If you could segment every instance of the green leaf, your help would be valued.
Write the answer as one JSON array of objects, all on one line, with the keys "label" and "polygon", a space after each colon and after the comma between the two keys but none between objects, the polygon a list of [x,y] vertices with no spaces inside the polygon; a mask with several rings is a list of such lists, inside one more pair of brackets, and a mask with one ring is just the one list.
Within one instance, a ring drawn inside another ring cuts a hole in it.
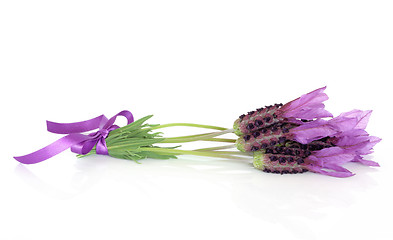
[{"label": "green leaf", "polygon": [[[148,115],[132,123],[118,129],[111,131],[106,139],[107,148],[110,156],[118,158],[133,160],[137,162],[142,159],[148,158],[163,159],[169,159],[177,157],[173,154],[150,151],[146,151],[146,148],[159,148],[153,145],[163,141],[162,134],[161,132],[151,132],[153,127],[159,126],[159,124],[147,124],[146,121],[150,119],[154,115]],[[140,149],[142,146],[145,150],[141,151]]]},{"label": "green leaf", "polygon": [[122,132],[129,131],[134,131],[141,128],[144,122],[151,118],[154,115],[150,115],[146,116],[125,126],[121,127],[110,132],[108,138],[112,135],[114,135],[118,134]]}]

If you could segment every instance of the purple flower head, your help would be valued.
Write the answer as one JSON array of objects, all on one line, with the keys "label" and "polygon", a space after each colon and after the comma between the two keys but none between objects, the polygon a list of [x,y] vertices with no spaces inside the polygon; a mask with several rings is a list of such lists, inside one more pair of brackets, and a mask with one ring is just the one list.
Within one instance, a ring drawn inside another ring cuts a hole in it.
[{"label": "purple flower head", "polygon": [[254,166],[267,172],[280,173],[300,173],[308,171],[336,177],[348,177],[354,174],[342,166],[348,162],[356,162],[370,166],[380,166],[376,162],[364,159],[363,156],[372,153],[372,149],[381,139],[377,137],[370,136],[365,129],[372,111],[353,110],[341,114],[334,118],[331,113],[325,110],[323,102],[329,98],[324,92],[325,87],[315,90],[283,105],[279,104],[267,106],[240,116],[235,122],[234,131],[239,137],[236,143],[238,150],[246,152],[254,152]]},{"label": "purple flower head", "polygon": [[[365,130],[371,111],[354,110],[349,112],[343,113],[337,117],[327,120],[318,119],[293,128],[289,132],[286,139],[288,140],[285,145],[273,148],[269,147],[262,149],[263,154],[256,154],[254,157],[254,166],[265,171],[277,173],[288,173],[310,171],[326,175],[338,177],[347,177],[355,175],[342,166],[348,162],[358,162],[365,165],[372,166],[379,166],[379,164],[373,161],[363,159],[363,156],[372,153],[372,149],[381,139],[377,137],[371,136]],[[288,161],[288,156],[296,161]]]},{"label": "purple flower head", "polygon": [[[284,143],[287,141],[294,141],[303,144],[307,144],[328,137],[337,137],[348,139],[348,138],[353,139],[349,136],[355,130],[359,131],[366,127],[370,111],[353,110],[352,112],[344,113],[337,117],[329,120],[319,119],[312,121],[303,122],[297,123],[282,121],[273,124],[253,131],[248,134],[245,134],[237,140],[238,149],[242,151],[255,151],[266,148],[266,147]],[[357,138],[361,138],[359,135]]]},{"label": "purple flower head", "polygon": [[299,124],[304,123],[299,120],[313,120],[319,118],[332,117],[331,113],[324,109],[324,105],[323,102],[327,100],[328,96],[323,92],[327,87],[323,87],[315,90],[285,104],[286,105],[278,104],[272,105],[257,109],[256,111],[251,111],[246,114],[241,115],[234,123],[234,132],[238,135],[248,134],[256,130],[267,127],[277,123],[284,122]]}]

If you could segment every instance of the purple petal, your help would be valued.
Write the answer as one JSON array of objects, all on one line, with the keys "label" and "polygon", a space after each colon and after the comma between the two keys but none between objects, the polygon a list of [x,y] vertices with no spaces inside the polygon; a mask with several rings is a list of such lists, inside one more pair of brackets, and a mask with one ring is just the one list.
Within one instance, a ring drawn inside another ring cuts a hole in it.
[{"label": "purple petal", "polygon": [[342,132],[340,133],[335,136],[334,141],[335,145],[348,148],[357,148],[356,145],[360,144],[360,143],[369,141],[369,137],[368,133],[364,130],[360,129],[353,129],[348,131]]},{"label": "purple petal", "polygon": [[329,125],[341,132],[346,131],[348,131],[354,129],[358,122],[356,118],[354,118],[342,117],[341,115],[339,116],[329,120]]},{"label": "purple petal", "polygon": [[380,142],[382,139],[375,136],[370,136],[369,139],[369,145],[370,143],[369,147],[373,148],[376,144]]},{"label": "purple petal", "polygon": [[372,153],[372,149],[377,143],[381,141],[381,139],[377,137],[373,136],[369,136],[367,132],[365,130],[359,129],[354,129],[349,131],[338,134],[335,138],[335,145],[339,146],[346,150],[347,152],[351,152],[355,153],[359,155],[366,155]]},{"label": "purple petal", "polygon": [[[303,144],[307,144],[311,142],[328,136],[331,137],[336,137],[334,141],[337,141],[339,146],[355,146],[351,148],[361,149],[362,148],[367,149],[365,148],[371,149],[380,139],[376,138],[375,141],[370,141],[370,138],[367,132],[363,129],[367,124],[368,119],[372,111],[366,111],[354,110],[349,112],[343,113],[339,116],[327,121],[320,119],[314,121],[302,123],[304,124],[291,130],[295,137],[295,140]],[[365,146],[357,145],[366,142],[370,142]]]},{"label": "purple petal", "polygon": [[380,165],[376,162],[370,160],[366,160],[364,159],[360,156],[356,156],[353,161],[354,162],[358,162],[365,165],[370,166],[376,167],[380,167]]},{"label": "purple petal", "polygon": [[327,148],[315,152],[305,160],[310,164],[307,167],[310,171],[336,177],[346,177],[353,176],[354,174],[340,165],[344,164],[344,163],[352,161],[355,157],[355,155],[351,153],[346,153],[345,150],[339,147],[333,147]]},{"label": "purple petal", "polygon": [[355,126],[353,127],[356,129],[365,129],[367,125],[372,112],[372,110],[368,110],[364,111],[355,109],[354,110],[340,114],[338,117],[352,118],[356,119],[357,122]]},{"label": "purple petal", "polygon": [[328,121],[321,119],[317,119],[317,120],[305,123],[302,125],[295,128],[291,129],[291,133],[294,134],[294,139],[298,142],[303,144],[307,144],[315,140],[323,138],[329,136],[333,136],[338,133],[338,131],[330,125]]},{"label": "purple petal", "polygon": [[331,164],[323,167],[326,169],[329,169],[329,171],[323,170],[323,168],[319,166],[309,166],[308,169],[309,170],[313,172],[318,173],[325,175],[336,177],[349,177],[354,175],[356,174],[354,174],[348,170],[340,166],[335,165]]},{"label": "purple petal", "polygon": [[314,158],[318,159],[318,162],[322,162],[323,164],[321,165],[325,166],[327,164],[344,164],[344,163],[352,161],[355,157],[356,156],[354,153],[348,152],[344,149],[340,147],[329,147],[331,148],[327,148],[317,151],[315,151],[311,156]]},{"label": "purple petal", "polygon": [[343,169],[340,171],[326,171],[319,168],[311,169],[308,170],[325,175],[336,177],[350,177],[356,175],[346,169],[341,167]]},{"label": "purple petal", "polygon": [[324,109],[324,104],[322,103],[328,99],[328,96],[323,92],[327,87],[323,87],[315,90],[309,93],[305,94],[298,98],[288,103],[281,107],[279,112],[283,117],[288,118],[297,118],[311,120],[316,119],[314,118],[332,117],[331,113]]}]

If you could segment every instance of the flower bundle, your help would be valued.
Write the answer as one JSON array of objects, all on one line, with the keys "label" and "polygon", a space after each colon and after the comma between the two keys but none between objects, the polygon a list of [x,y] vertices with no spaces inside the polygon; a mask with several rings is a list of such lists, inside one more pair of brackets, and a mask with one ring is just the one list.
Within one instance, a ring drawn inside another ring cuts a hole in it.
[{"label": "flower bundle", "polygon": [[277,104],[252,111],[245,115],[241,115],[235,122],[234,131],[239,137],[237,141],[237,148],[244,152],[253,152],[254,158],[253,164],[255,168],[274,173],[300,173],[309,171],[337,177],[346,177],[354,175],[342,166],[346,162],[357,162],[371,166],[380,166],[376,162],[365,160],[362,156],[372,153],[372,147],[382,139],[369,135],[365,130],[371,111],[352,110],[333,118],[332,114],[325,110],[323,102],[329,98],[324,92],[325,88],[321,88],[302,96],[284,105]]},{"label": "flower bundle", "polygon": [[[69,148],[80,157],[96,154],[109,155],[113,157],[137,161],[145,158],[168,159],[184,154],[213,157],[236,159],[252,159],[254,167],[265,172],[284,174],[302,173],[308,171],[336,177],[348,177],[354,174],[342,166],[348,162],[355,162],[370,166],[380,166],[376,162],[364,159],[363,156],[372,153],[372,149],[381,139],[367,134],[366,128],[371,111],[352,110],[335,117],[325,109],[323,102],[329,98],[324,92],[325,87],[313,91],[285,104],[276,104],[257,109],[242,115],[235,121],[232,129],[214,126],[189,123],[151,124],[146,123],[153,115],[149,115],[134,122],[131,112],[123,111],[108,120],[104,115],[85,121],[74,123],[56,123],[47,121],[48,131],[60,134],[68,134],[57,141],[35,152],[15,159],[22,163],[29,164],[43,161]],[[181,126],[202,128],[215,130],[214,132],[185,136],[166,138],[156,130],[175,126]],[[185,143],[194,141],[206,141],[230,143],[229,145],[192,150],[184,150],[177,146],[161,146],[166,143]],[[114,124],[115,120],[120,116],[127,118],[128,122],[127,126],[120,127]],[[230,133],[237,134],[237,139],[220,138],[219,136]],[[99,131],[85,135],[81,133],[95,129]],[[239,151],[227,151],[231,148],[237,148]]]}]

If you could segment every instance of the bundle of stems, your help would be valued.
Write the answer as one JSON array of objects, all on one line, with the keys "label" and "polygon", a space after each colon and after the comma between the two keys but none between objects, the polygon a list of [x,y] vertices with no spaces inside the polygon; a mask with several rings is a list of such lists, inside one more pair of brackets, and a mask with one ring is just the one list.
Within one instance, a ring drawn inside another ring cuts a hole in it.
[{"label": "bundle of stems", "polygon": [[[218,136],[234,132],[234,130],[222,127],[207,125],[188,123],[152,124],[144,123],[154,115],[149,115],[132,123],[120,128],[111,131],[106,139],[106,143],[109,155],[113,157],[137,161],[145,158],[166,159],[177,158],[176,155],[191,155],[213,157],[231,159],[252,159],[251,153],[237,151],[228,151],[227,149],[235,148],[236,139],[224,138]],[[216,130],[213,132],[183,136],[166,138],[162,136],[163,132],[158,132],[155,130],[171,127],[189,127]],[[226,143],[229,144],[214,147],[189,150],[180,149],[181,146],[161,146],[167,144],[177,144],[194,142],[197,141],[206,141]],[[78,155],[78,157],[84,157],[95,153],[95,147],[92,151],[85,155]]]}]

